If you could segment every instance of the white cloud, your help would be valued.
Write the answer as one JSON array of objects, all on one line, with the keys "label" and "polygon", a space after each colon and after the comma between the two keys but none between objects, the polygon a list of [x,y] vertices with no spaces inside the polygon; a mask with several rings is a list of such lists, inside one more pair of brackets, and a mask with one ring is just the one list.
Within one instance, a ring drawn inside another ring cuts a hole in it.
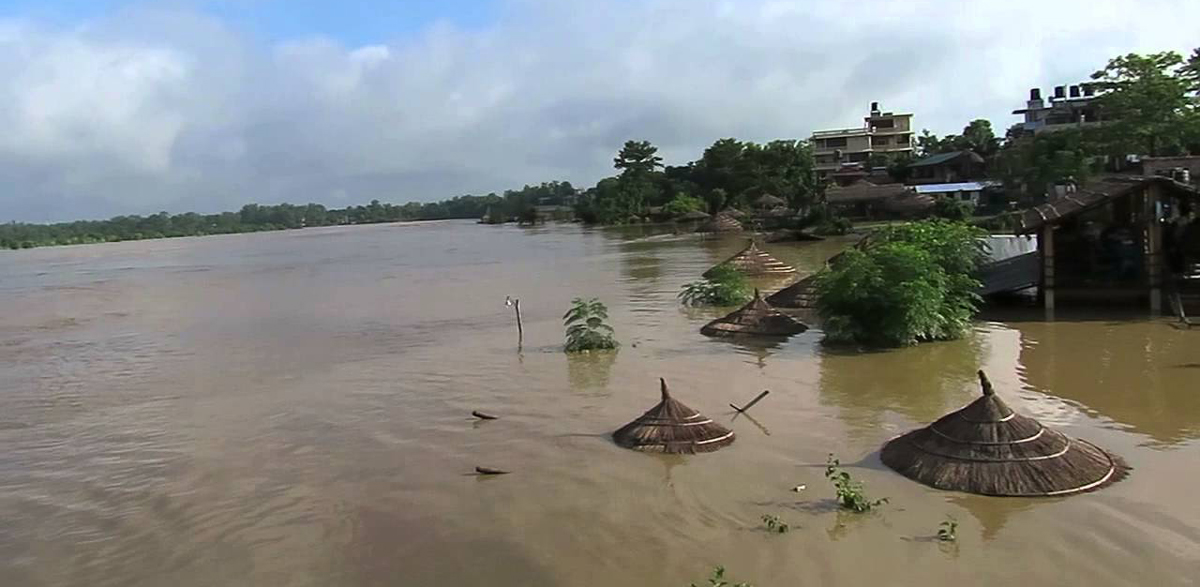
[{"label": "white cloud", "polygon": [[1198,43],[1192,23],[1200,21],[1200,3],[1181,1],[947,2],[942,1],[827,3],[768,1],[705,3],[688,0],[595,3],[512,0],[493,26],[467,32],[443,23],[388,43],[349,48],[329,38],[303,38],[266,47],[221,22],[192,13],[137,11],[64,29],[17,21],[0,21],[0,163],[0,218],[43,220],[168,210],[235,208],[248,201],[346,201],[432,199],[563,178],[585,185],[610,172],[611,156],[626,138],[646,138],[659,145],[669,162],[683,163],[723,135],[755,140],[804,136],[818,128],[855,125],[870,101],[916,113],[918,126],[954,133],[970,118],[987,117],[1001,133],[1030,88],[1078,81],[1120,52],[1188,49]]}]

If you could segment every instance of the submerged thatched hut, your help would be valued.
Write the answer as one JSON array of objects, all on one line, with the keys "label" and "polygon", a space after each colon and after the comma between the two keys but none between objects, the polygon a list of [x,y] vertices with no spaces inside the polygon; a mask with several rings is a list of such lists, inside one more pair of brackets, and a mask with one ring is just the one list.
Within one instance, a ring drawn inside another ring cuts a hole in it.
[{"label": "submerged thatched hut", "polygon": [[723,213],[719,213],[701,224],[697,227],[696,232],[737,232],[743,230],[742,224],[730,216]]},{"label": "submerged thatched hut", "polygon": [[706,220],[710,218],[709,214],[705,212],[697,210],[693,210],[683,214],[674,219],[678,222],[685,222]]},{"label": "submerged thatched hut", "polygon": [[808,329],[806,325],[775,309],[763,300],[757,288],[753,299],[743,307],[722,318],[710,322],[701,328],[701,333],[707,336],[758,336],[785,337],[803,332]]},{"label": "submerged thatched hut", "polygon": [[660,378],[661,390],[661,402],[633,421],[614,432],[612,436],[615,442],[622,447],[649,452],[684,453],[712,452],[733,442],[735,437],[733,432],[671,397],[665,379]]},{"label": "submerged thatched hut", "polygon": [[884,446],[881,453],[883,463],[910,478],[935,488],[996,496],[1058,496],[1095,489],[1120,479],[1128,469],[1120,458],[1088,442],[1072,438],[1044,426],[1034,419],[1016,413],[996,396],[985,374],[978,371],[983,395],[963,408],[945,416],[931,424],[893,439]]},{"label": "submerged thatched hut", "polygon": [[766,252],[759,249],[754,240],[750,240],[746,248],[719,265],[711,268],[702,275],[708,278],[716,267],[723,265],[728,265],[749,277],[790,274],[796,272],[795,268],[780,261]]},{"label": "submerged thatched hut", "polygon": [[765,194],[755,200],[754,205],[759,209],[769,210],[781,207],[786,207],[787,203],[785,199],[769,194]]}]

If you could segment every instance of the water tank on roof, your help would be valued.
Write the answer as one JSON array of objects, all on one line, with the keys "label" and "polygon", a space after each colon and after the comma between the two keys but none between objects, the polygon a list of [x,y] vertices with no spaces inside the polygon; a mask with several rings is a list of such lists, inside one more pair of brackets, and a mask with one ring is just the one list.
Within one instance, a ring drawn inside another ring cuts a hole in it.
[{"label": "water tank on roof", "polygon": [[1029,92],[1029,101],[1036,101],[1041,100],[1040,88],[1031,88]]},{"label": "water tank on roof", "polygon": [[1054,89],[1054,99],[1060,99],[1065,98],[1065,90],[1066,90],[1065,86],[1056,86]]},{"label": "water tank on roof", "polygon": [[1072,85],[1069,89],[1071,99],[1072,98],[1080,98],[1080,87],[1077,85]]}]

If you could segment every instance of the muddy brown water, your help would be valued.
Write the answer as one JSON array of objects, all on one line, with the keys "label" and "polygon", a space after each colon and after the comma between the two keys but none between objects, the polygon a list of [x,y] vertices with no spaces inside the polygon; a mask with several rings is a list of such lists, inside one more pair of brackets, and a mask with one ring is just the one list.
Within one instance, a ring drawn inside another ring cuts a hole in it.
[{"label": "muddy brown water", "polygon": [[[966,340],[872,354],[826,349],[816,328],[781,344],[750,345],[705,339],[697,330],[720,312],[685,310],[674,300],[680,286],[742,246],[740,240],[560,226],[525,229],[446,222],[312,230],[32,250],[0,254],[0,586],[687,585],[721,563],[732,577],[759,585],[1190,585],[1200,576],[1200,333],[1133,316],[1062,316],[1052,324],[1015,309],[987,315]],[[1044,501],[990,498],[931,490],[882,468],[876,451],[886,439],[972,400],[977,367],[984,367],[1009,405],[1120,454],[1135,468],[1128,479],[1096,493]],[[657,377],[666,377],[680,399],[735,429],[738,441],[717,453],[684,457],[640,454],[615,447],[606,435],[657,402]],[[607,301],[623,348],[615,355],[569,357],[561,353],[561,315],[572,297],[583,294]],[[847,517],[834,511],[822,464],[831,451],[876,495],[892,501],[874,514]],[[768,250],[810,272],[842,244],[770,244]],[[506,294],[522,299],[526,342],[519,352]],[[947,546],[931,539],[947,515],[959,521],[958,542]],[[749,414],[735,419],[727,404],[746,402],[764,388],[773,392]],[[774,536],[760,529],[763,514],[778,515],[793,528]],[[476,464],[514,471],[500,478],[470,475]],[[474,422],[474,408],[502,416],[496,421]]]}]

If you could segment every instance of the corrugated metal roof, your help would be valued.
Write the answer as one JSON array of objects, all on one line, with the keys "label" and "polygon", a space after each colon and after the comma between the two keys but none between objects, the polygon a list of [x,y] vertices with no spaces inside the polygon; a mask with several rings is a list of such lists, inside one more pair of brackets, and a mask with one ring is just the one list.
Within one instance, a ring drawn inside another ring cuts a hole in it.
[{"label": "corrugated metal roof", "polygon": [[954,151],[954,152],[935,154],[918,160],[908,165],[911,168],[942,164],[954,160],[961,156],[969,156],[975,162],[980,163],[984,162],[983,158],[971,151]]},{"label": "corrugated metal roof", "polygon": [[1056,224],[1062,220],[1141,190],[1146,185],[1152,182],[1158,182],[1177,195],[1200,197],[1200,190],[1165,177],[1155,176],[1132,176],[1110,175],[1096,178],[1078,187],[1076,191],[1022,212],[1020,216],[1020,227],[1018,232],[1025,233],[1038,229],[1047,224]]},{"label": "corrugated metal roof", "polygon": [[968,182],[937,184],[931,184],[912,186],[917,193],[924,194],[949,193],[964,191],[980,191],[988,187],[999,185],[998,182],[984,181],[979,182]]}]

